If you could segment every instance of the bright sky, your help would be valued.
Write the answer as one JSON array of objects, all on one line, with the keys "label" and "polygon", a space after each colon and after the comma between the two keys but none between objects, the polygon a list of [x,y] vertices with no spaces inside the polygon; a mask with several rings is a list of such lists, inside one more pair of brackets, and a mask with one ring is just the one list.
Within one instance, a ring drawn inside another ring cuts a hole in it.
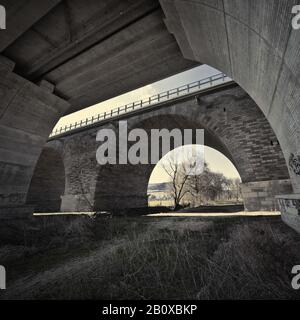
[{"label": "bright sky", "polygon": [[[204,160],[208,165],[210,169],[214,172],[218,172],[223,173],[226,177],[235,179],[236,178],[241,178],[237,170],[230,160],[218,151],[210,147],[204,146]],[[158,162],[153,171],[149,179],[149,183],[159,183],[166,182],[170,181],[170,178],[165,171],[161,165],[166,157],[168,157],[168,154]],[[173,150],[169,153],[174,152]],[[178,147],[181,148],[183,147]]]},{"label": "bright sky", "polygon": [[[100,113],[128,104],[171,89],[214,75],[221,72],[211,67],[206,65],[203,65],[165,79],[132,91],[111,99],[89,107],[64,117],[59,120],[54,130],[63,126],[68,125],[92,116],[95,116]],[[226,176],[232,178],[236,178],[240,176],[232,163],[221,153],[209,147],[205,147],[205,159],[212,171],[221,172]],[[151,183],[157,183],[166,181],[166,176],[164,171],[157,166],[156,166],[151,177]]]},{"label": "bright sky", "polygon": [[63,126],[83,120],[89,117],[95,116],[100,113],[134,102],[148,97],[192,82],[197,81],[206,77],[220,73],[220,71],[206,65],[202,65],[197,67],[176,75],[132,91],[111,99],[89,107],[72,114],[66,116],[61,118],[54,129],[55,130]]}]

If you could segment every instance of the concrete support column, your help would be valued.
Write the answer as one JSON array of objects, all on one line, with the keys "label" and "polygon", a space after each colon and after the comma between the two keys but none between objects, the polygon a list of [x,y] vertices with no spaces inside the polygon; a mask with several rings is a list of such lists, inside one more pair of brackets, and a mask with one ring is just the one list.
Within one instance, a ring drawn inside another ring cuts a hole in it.
[{"label": "concrete support column", "polygon": [[279,194],[283,194],[292,192],[292,187],[291,183],[289,179],[285,180],[274,180],[242,183],[242,193],[244,201],[245,209],[247,211],[276,211],[280,209],[277,202],[275,196]]},{"label": "concrete support column", "polygon": [[52,129],[60,117],[68,109],[69,104],[52,93],[54,86],[46,81],[42,81],[39,86],[32,83],[21,77],[13,72],[14,67],[14,63],[4,57],[0,56],[0,71],[1,75],[0,80],[0,218],[14,218],[27,216],[34,209],[25,205],[28,190],[35,166],[45,143]]}]

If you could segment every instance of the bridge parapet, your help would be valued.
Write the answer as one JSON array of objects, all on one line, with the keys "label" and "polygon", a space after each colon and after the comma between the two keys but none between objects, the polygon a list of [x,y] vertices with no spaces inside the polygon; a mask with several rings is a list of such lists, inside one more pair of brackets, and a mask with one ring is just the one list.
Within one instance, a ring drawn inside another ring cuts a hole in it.
[{"label": "bridge parapet", "polygon": [[72,123],[63,127],[56,129],[50,134],[49,138],[53,138],[57,136],[60,136],[80,128],[88,127],[94,124],[104,121],[108,119],[114,119],[119,116],[131,113],[131,112],[152,106],[159,105],[164,102],[173,100],[193,94],[197,94],[201,92],[210,88],[213,88],[219,85],[227,83],[234,83],[231,79],[223,73],[220,73],[192,82],[185,85],[162,92],[144,99],[127,104],[126,105],[111,109],[111,111],[100,113],[95,116],[90,117],[85,119],[78,122]]}]

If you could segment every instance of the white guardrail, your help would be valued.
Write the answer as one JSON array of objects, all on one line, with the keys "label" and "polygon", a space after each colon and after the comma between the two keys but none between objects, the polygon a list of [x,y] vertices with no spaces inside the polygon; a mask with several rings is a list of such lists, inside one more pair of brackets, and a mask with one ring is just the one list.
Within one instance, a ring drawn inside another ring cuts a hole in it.
[{"label": "white guardrail", "polygon": [[219,73],[208,77],[167,91],[166,91],[142,100],[138,101],[116,108],[110,110],[106,112],[100,113],[95,116],[87,118],[84,120],[67,125],[54,130],[50,135],[49,138],[60,135],[73,130],[80,128],[86,127],[99,122],[112,118],[117,117],[123,114],[129,113],[138,109],[145,108],[151,106],[157,105],[163,102],[194,93],[200,92],[205,89],[219,85],[223,83],[230,82],[233,80],[223,73]]}]

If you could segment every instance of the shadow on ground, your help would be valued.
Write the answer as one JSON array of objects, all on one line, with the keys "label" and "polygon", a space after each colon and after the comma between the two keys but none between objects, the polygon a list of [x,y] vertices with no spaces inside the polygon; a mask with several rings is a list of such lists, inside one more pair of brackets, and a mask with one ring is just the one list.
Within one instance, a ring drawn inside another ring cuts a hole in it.
[{"label": "shadow on ground", "polygon": [[293,266],[300,263],[300,235],[281,222],[280,217],[270,217],[194,218],[116,217],[107,216],[94,218],[86,217],[35,217],[30,225],[24,225],[23,229],[1,225],[1,234],[0,263],[7,268],[7,291],[0,291],[0,298],[5,299],[299,299],[300,293],[291,287],[291,270]]}]

